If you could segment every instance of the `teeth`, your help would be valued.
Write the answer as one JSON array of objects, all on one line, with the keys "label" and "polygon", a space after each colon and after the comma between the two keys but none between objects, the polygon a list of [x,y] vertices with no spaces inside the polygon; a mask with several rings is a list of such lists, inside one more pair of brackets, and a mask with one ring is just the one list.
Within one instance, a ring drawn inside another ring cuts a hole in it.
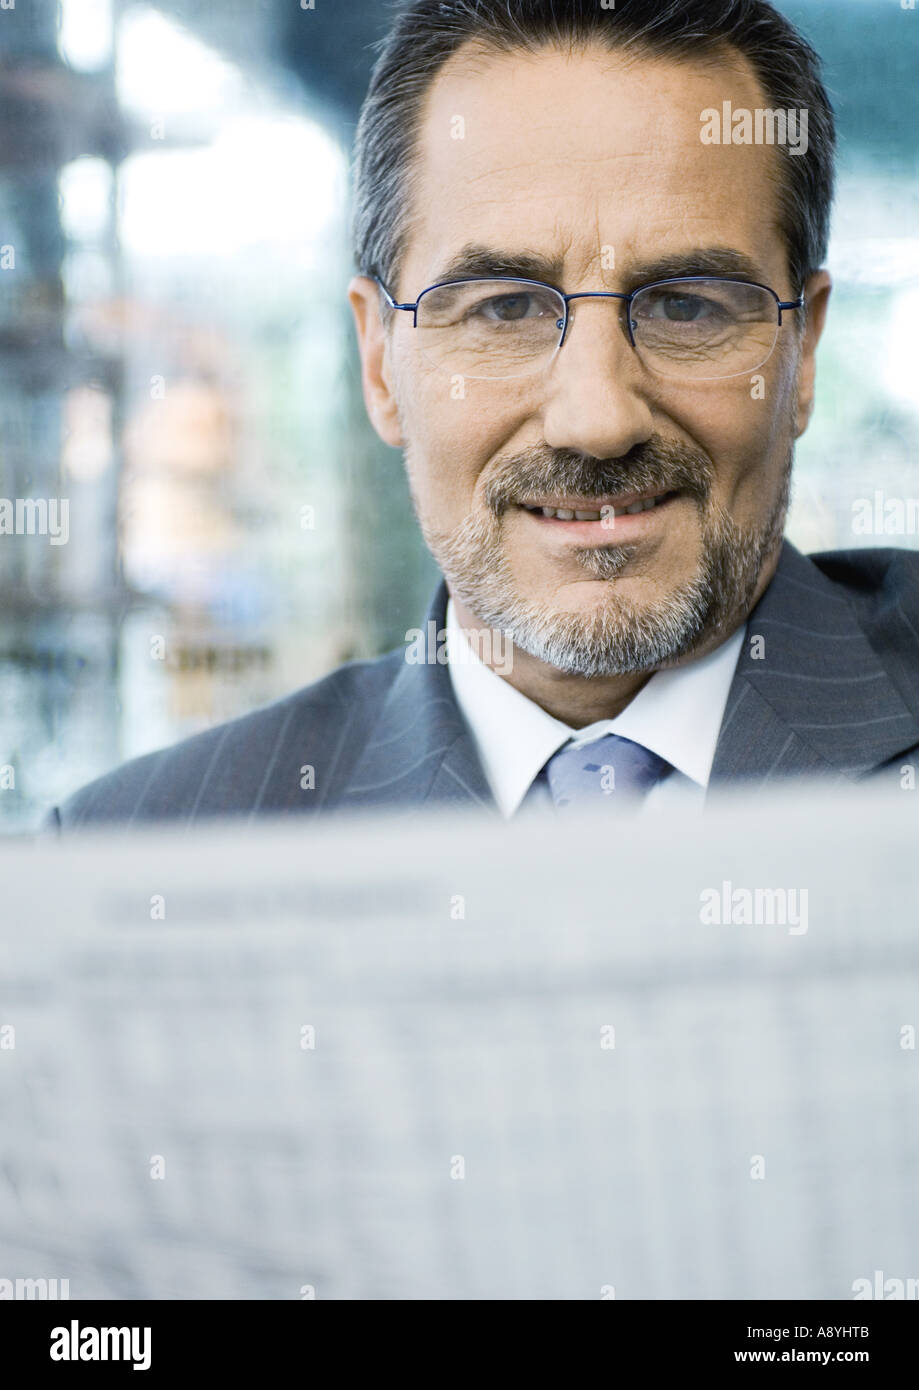
[{"label": "teeth", "polygon": [[[598,510],[575,510],[543,506],[530,509],[536,511],[548,518],[555,518],[568,521],[574,519],[581,521],[599,521],[603,514]],[[644,511],[653,509],[664,497],[653,497],[633,504],[627,507],[615,509],[615,516],[634,515]]]}]

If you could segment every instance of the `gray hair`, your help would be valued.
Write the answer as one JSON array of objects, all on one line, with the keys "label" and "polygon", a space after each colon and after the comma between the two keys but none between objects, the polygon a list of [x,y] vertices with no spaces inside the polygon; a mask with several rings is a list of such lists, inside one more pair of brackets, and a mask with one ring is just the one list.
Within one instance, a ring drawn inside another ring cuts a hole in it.
[{"label": "gray hair", "polygon": [[397,10],[392,28],[382,41],[356,131],[353,168],[352,240],[357,271],[378,276],[395,292],[417,209],[414,193],[415,151],[424,100],[440,69],[464,43],[474,40],[499,52],[536,51],[548,45],[597,45],[683,60],[705,54],[717,57],[730,47],[748,60],[771,108],[808,111],[808,150],[794,157],[782,146],[783,174],[779,190],[779,228],[787,244],[789,272],[795,294],[826,257],[834,179],[835,126],[833,109],[820,77],[820,58],[799,31],[766,0],[616,0],[615,8],[603,8],[598,0],[408,0]]}]

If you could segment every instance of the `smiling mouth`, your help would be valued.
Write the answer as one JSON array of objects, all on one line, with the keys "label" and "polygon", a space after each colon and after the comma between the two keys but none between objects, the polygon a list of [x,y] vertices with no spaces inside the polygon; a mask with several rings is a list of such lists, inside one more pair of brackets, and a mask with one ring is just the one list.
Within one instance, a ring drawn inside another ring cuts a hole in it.
[{"label": "smiling mouth", "polygon": [[634,515],[651,510],[669,501],[677,495],[674,490],[637,496],[633,495],[593,500],[594,505],[586,506],[584,500],[568,498],[518,504],[525,510],[533,514],[564,521],[600,521],[613,515],[617,518],[628,515]]}]

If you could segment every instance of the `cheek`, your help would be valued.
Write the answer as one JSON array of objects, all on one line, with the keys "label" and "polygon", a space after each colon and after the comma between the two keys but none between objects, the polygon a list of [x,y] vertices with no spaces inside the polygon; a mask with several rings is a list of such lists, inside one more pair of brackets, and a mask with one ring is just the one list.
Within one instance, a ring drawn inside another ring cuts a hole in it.
[{"label": "cheek", "polygon": [[445,375],[418,372],[405,386],[401,416],[405,445],[405,457],[415,497],[428,515],[457,523],[476,508],[476,491],[489,463],[507,444],[515,429],[516,419],[507,417],[506,402],[496,401],[493,393],[476,382],[453,380]]},{"label": "cheek", "polygon": [[715,495],[728,510],[753,514],[768,509],[780,487],[793,434],[794,368],[785,363],[779,363],[769,371],[764,370],[729,386],[720,386],[701,398],[697,392],[671,404],[672,417],[709,456],[715,469]]}]

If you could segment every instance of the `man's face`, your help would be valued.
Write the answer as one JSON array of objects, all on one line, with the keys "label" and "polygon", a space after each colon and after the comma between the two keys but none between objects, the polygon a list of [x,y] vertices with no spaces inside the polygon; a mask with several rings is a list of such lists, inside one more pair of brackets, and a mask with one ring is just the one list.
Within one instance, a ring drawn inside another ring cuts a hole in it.
[{"label": "man's face", "polygon": [[[805,426],[811,403],[813,350],[828,290],[822,282],[807,286],[818,302],[816,332],[801,338],[795,310],[785,315],[774,354],[752,374],[718,380],[673,380],[647,370],[623,333],[621,300],[575,300],[566,342],[545,371],[511,380],[456,379],[423,356],[410,314],[397,313],[387,333],[379,329],[372,292],[365,289],[358,317],[368,408],[382,438],[404,450],[412,494],[426,540],[462,607],[482,623],[509,631],[518,647],[564,671],[585,676],[650,670],[709,648],[744,615],[772,575],[782,532],[794,438]],[[750,109],[768,104],[745,64],[685,63],[646,58],[630,61],[604,51],[491,54],[466,48],[443,70],[431,89],[419,139],[414,229],[393,296],[411,303],[469,245],[540,259],[544,278],[566,292],[627,290],[658,276],[705,272],[703,253],[731,251],[745,258],[740,272],[792,300],[785,244],[778,228],[778,151],[766,146],[702,144],[700,113],[725,101]],[[601,520],[546,518],[533,504],[573,508],[578,503]],[[610,516],[636,497],[664,499],[648,511]]]}]

